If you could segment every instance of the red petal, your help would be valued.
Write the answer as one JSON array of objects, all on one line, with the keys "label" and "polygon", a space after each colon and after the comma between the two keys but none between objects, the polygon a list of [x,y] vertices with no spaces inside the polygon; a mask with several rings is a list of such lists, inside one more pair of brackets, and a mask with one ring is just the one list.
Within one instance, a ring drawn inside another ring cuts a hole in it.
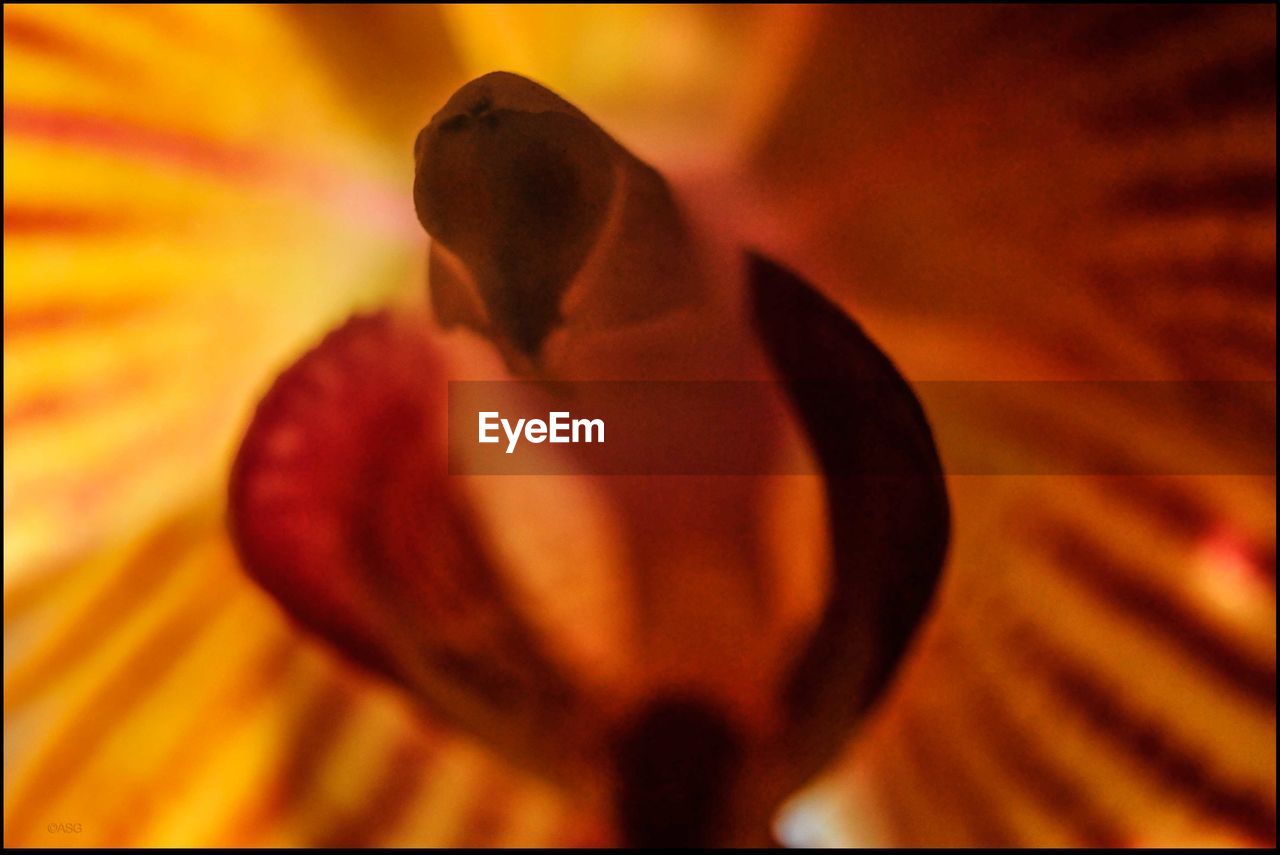
[{"label": "red petal", "polygon": [[555,735],[579,724],[576,694],[512,604],[512,597],[487,554],[487,545],[447,470],[447,386],[449,361],[442,345],[413,320],[384,314],[353,319],[283,373],[259,406],[236,460],[230,487],[231,522],[238,550],[250,574],[297,619],[352,657],[409,688],[435,711],[515,757],[545,770],[562,759]]}]

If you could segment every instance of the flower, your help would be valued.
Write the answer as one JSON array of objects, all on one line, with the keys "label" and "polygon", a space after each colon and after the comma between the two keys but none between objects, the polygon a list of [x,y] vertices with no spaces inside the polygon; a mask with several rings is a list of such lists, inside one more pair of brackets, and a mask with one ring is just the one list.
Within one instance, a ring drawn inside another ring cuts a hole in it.
[{"label": "flower", "polygon": [[[597,820],[438,722],[425,722],[396,694],[301,636],[245,577],[224,537],[219,487],[253,403],[283,368],[350,313],[419,291],[425,250],[408,204],[409,142],[426,117],[460,82],[497,67],[522,72],[561,92],[666,171],[695,184],[712,168],[736,174],[723,202],[757,242],[855,311],[912,379],[1232,379],[1259,383],[1231,412],[1190,399],[1178,421],[1150,423],[1123,400],[1072,409],[1033,393],[958,424],[984,448],[1036,450],[1063,433],[1106,450],[1176,459],[1204,448],[1274,456],[1274,12],[1267,9],[661,9],[29,7],[5,6],[5,442],[6,844],[558,843],[608,840]],[[951,477],[957,536],[933,622],[887,699],[846,756],[782,813],[776,829],[786,842],[1032,843],[1273,842],[1275,836],[1274,475]]]}]

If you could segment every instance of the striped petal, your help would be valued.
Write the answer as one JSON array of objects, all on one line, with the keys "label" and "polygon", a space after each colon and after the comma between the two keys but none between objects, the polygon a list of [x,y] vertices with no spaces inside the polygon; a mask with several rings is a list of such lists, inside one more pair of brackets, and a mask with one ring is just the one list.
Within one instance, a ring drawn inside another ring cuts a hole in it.
[{"label": "striped petal", "polygon": [[[225,536],[218,502],[205,501],[195,510],[171,519],[66,573],[11,587],[5,598],[6,845],[190,846],[333,845],[471,845],[603,840],[598,825],[547,788],[431,722],[380,681],[361,673],[302,637],[244,575]],[[47,830],[54,821],[80,828],[66,835]]]},{"label": "striped petal", "polygon": [[404,205],[386,190],[391,172],[376,151],[360,141],[355,120],[340,110],[294,35],[268,10],[133,9],[106,7],[72,10],[9,6],[5,15],[5,577],[37,571],[153,518],[217,477],[248,400],[272,365],[358,302],[374,298],[398,283],[386,274],[405,259]]},{"label": "striped petal", "polygon": [[[1169,7],[1050,10],[953,10],[927,17],[899,10],[860,14],[826,11],[810,60],[755,163],[774,207],[761,220],[762,242],[858,307],[860,316],[915,380],[1018,381],[983,413],[932,415],[940,434],[969,430],[969,447],[1041,460],[1067,445],[1087,449],[1095,461],[1145,459],[1161,472],[1214,448],[1253,461],[1275,459],[1275,16],[1270,8]],[[948,480],[957,525],[948,570],[926,643],[862,739],[825,785],[794,801],[777,826],[787,841],[940,845],[1134,845],[1271,843],[1275,837],[1275,476],[1142,476],[957,476]],[[1056,398],[1038,379],[1183,381],[1200,379],[1261,381],[1229,403],[1191,394],[1178,418],[1154,420],[1132,401],[1102,396],[1090,407]],[[833,110],[833,91],[849,93]]]}]

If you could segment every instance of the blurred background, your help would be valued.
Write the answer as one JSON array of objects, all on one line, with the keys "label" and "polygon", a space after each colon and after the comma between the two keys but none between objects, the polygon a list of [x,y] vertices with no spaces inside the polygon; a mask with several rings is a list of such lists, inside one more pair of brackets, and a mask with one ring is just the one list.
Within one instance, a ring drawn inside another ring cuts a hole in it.
[{"label": "blurred background", "polygon": [[[398,694],[299,634],[238,568],[221,522],[227,465],[255,401],[278,371],[349,313],[424,286],[426,239],[412,217],[410,148],[416,131],[460,83],[495,68],[522,73],[560,92],[641,156],[697,192],[725,193],[740,230],[846,305],[913,380],[1254,380],[1256,395],[1187,400],[1181,419],[1151,423],[1117,399],[1066,408],[1040,394],[1002,400],[961,426],[969,442],[1028,451],[1065,437],[1094,453],[1168,463],[1212,449],[1238,460],[1275,459],[1275,7],[345,7],[9,6],[4,7],[4,824],[6,845],[573,845],[611,842],[609,826],[464,738],[418,717]],[[1274,843],[1276,830],[1275,475],[952,476],[956,533],[938,606],[893,691],[838,764],[780,814],[776,834],[790,844],[1129,845]]]}]

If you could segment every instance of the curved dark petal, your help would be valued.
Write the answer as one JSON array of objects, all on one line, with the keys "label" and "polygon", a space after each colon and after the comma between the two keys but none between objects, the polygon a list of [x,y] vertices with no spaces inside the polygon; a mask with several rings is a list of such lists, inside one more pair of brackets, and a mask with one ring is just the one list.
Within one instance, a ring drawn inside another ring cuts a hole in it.
[{"label": "curved dark petal", "polygon": [[798,276],[763,257],[749,253],[749,278],[755,321],[766,350],[785,385],[825,475],[834,568],[832,592],[813,635],[788,675],[782,700],[791,722],[788,741],[801,765],[819,765],[886,686],[929,605],[942,566],[949,537],[949,508],[940,464],[928,424],[918,400],[891,362],[847,315]]},{"label": "curved dark petal", "polygon": [[481,737],[517,761],[548,772],[565,760],[562,737],[583,724],[577,695],[516,608],[447,469],[447,377],[445,356],[423,328],[388,314],[354,318],[284,372],[260,404],[238,454],[230,485],[230,521],[237,549],[248,571],[295,619],[357,661],[408,688],[436,714]]}]

